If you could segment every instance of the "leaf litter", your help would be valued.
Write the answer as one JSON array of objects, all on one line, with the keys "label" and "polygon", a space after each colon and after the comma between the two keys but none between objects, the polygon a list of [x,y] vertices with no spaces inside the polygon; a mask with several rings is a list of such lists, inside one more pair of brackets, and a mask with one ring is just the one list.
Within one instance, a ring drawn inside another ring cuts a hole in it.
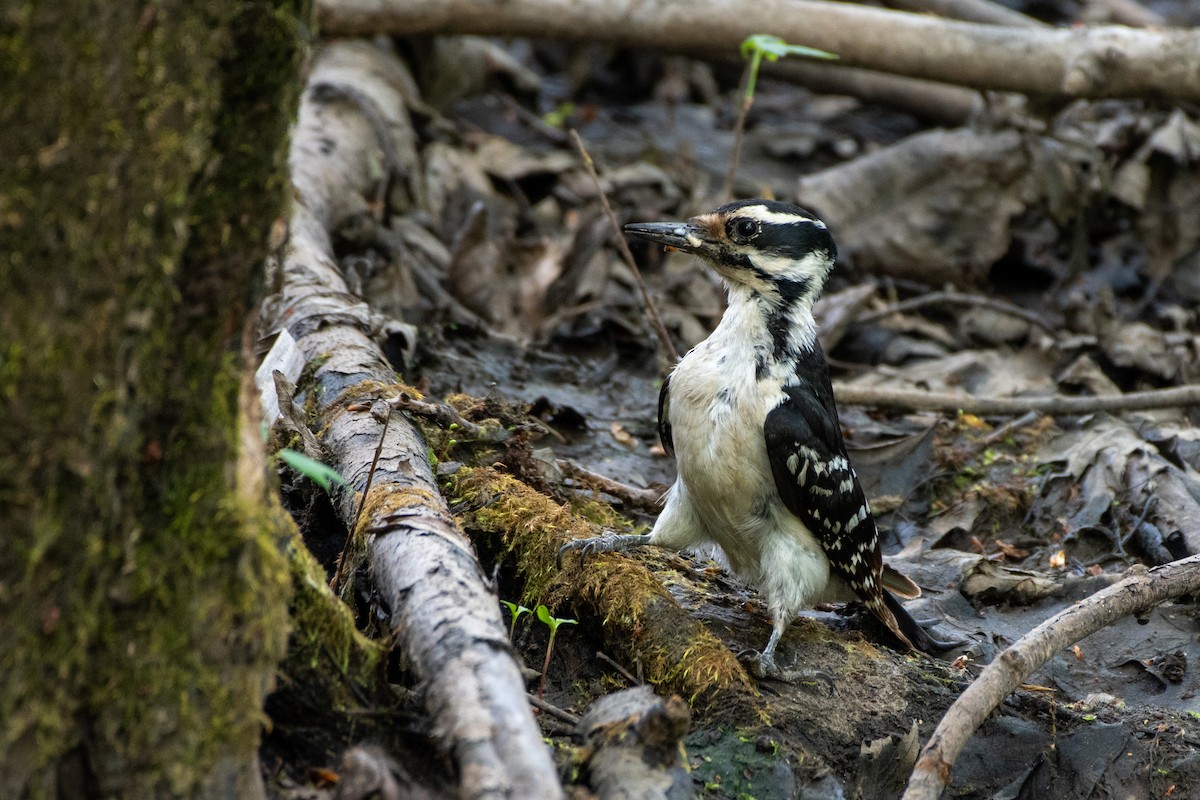
[{"label": "leaf litter", "polygon": [[[844,255],[818,314],[837,378],[858,385],[1010,397],[1152,389],[1198,380],[1200,275],[1194,211],[1200,201],[1200,127],[1188,111],[1128,102],[1076,103],[1048,116],[1008,110],[953,130],[927,129],[920,118],[763,79],[747,131],[737,193],[808,202],[828,219]],[[630,52],[465,38],[429,49],[417,79],[408,78],[411,118],[401,180],[380,178],[386,202],[347,219],[338,249],[383,332],[395,318],[420,328],[412,362],[397,365],[433,399],[460,394],[518,404],[553,431],[536,444],[545,484],[558,493],[616,500],[548,469],[559,457],[638,488],[667,486],[674,469],[657,444],[654,420],[660,373],[635,283],[618,256],[591,183],[549,115],[553,110],[583,134],[601,168],[604,189],[623,220],[682,218],[707,207],[726,165],[735,75],[701,64]],[[842,407],[848,442],[884,529],[890,561],[925,589],[911,610],[968,639],[957,665],[888,656],[856,632],[865,621],[823,608],[802,616],[781,645],[782,657],[839,671],[834,700],[810,688],[762,687],[776,760],[771,784],[841,792],[854,775],[891,775],[882,760],[909,761],[912,730],[925,735],[973,670],[1041,621],[1114,580],[1132,563],[1156,564],[1200,551],[1200,432],[1195,408],[1013,421]],[[1053,696],[1021,693],[976,736],[960,764],[963,796],[988,797],[1040,788],[1062,798],[1146,787],[1152,779],[1111,766],[1121,751],[1200,778],[1169,743],[1196,742],[1197,624],[1193,605],[1181,602],[1107,628],[1052,659],[1033,679],[1054,688]],[[672,560],[671,595],[736,652],[764,638],[769,622],[755,597],[702,555]],[[690,259],[634,244],[634,250],[680,350],[702,340],[724,308],[721,287]],[[548,675],[547,699],[579,710],[612,679],[574,630],[556,645],[564,666]],[[1048,321],[1049,331],[993,308],[939,305],[856,320],[947,285],[1021,306]],[[731,748],[718,716],[698,716],[689,746],[694,759]],[[1097,760],[1096,747],[1115,755],[1087,781],[1069,788],[1064,777]],[[519,596],[518,578],[500,563],[500,597]],[[466,73],[458,84],[435,83],[447,60]],[[819,726],[831,701],[846,713]],[[992,747],[1011,754],[1011,764],[987,755]],[[525,638],[527,661],[542,652]],[[652,517],[628,510],[633,526]]]}]

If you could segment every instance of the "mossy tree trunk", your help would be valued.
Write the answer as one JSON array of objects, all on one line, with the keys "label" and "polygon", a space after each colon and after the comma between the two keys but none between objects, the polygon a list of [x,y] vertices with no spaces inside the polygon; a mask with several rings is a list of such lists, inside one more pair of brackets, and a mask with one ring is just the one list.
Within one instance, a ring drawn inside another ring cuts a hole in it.
[{"label": "mossy tree trunk", "polygon": [[0,502],[0,791],[4,797],[253,797],[263,793],[255,758],[263,698],[286,642],[288,574],[281,550],[285,525],[267,498],[257,429],[245,412],[241,344],[252,283],[264,256],[269,229],[285,208],[287,126],[293,118],[310,11],[308,0],[127,3],[26,1],[0,8]]}]

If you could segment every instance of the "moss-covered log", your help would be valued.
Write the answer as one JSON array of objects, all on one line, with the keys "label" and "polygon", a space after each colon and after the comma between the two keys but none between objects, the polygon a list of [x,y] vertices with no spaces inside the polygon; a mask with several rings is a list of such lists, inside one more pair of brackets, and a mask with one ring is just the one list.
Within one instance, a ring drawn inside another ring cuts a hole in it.
[{"label": "moss-covered log", "polygon": [[253,797],[263,792],[255,758],[265,692],[284,647],[289,576],[281,551],[288,527],[267,500],[257,426],[238,397],[242,388],[240,346],[249,289],[266,251],[269,228],[285,207],[287,130],[294,114],[310,9],[307,0],[133,4],[88,2],[7,4],[0,16],[0,286],[4,287],[0,325],[0,531],[0,631],[0,768],[6,797]]},{"label": "moss-covered log", "polygon": [[504,549],[512,553],[525,584],[526,601],[554,606],[571,599],[583,600],[603,620],[606,642],[611,649],[643,664],[650,683],[702,703],[748,700],[755,690],[736,656],[715,636],[679,606],[643,561],[620,554],[598,554],[589,558],[584,570],[573,557],[559,569],[555,561],[560,547],[568,541],[595,534],[594,525],[514,477],[488,467],[464,468],[454,475],[449,488],[456,501],[462,526],[468,530],[500,536]]}]

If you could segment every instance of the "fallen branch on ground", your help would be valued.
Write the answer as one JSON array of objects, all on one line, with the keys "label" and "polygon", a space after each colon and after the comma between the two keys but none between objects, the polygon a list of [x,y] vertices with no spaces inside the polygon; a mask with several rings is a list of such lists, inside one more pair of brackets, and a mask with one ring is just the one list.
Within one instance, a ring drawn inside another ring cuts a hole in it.
[{"label": "fallen branch on ground", "polygon": [[1200,404],[1200,386],[1192,385],[1123,394],[1073,397],[1055,395],[1027,397],[979,397],[963,394],[933,393],[917,390],[885,389],[834,384],[835,396],[839,404],[862,405],[910,411],[940,411],[952,413],[961,412],[982,415],[1022,414],[1033,411],[1045,414],[1062,415],[1185,407]]},{"label": "fallen branch on ground", "polygon": [[938,291],[914,297],[885,308],[865,313],[854,319],[859,324],[883,319],[893,314],[902,313],[931,305],[944,304],[952,304],[982,307],[1015,316],[1052,334],[1056,333],[1052,326],[1038,315],[1013,304],[985,296],[953,291]]},{"label": "fallen branch on ground", "polygon": [[[976,90],[941,82],[908,77],[884,72],[819,62],[779,61],[764,65],[765,74],[800,85],[820,94],[850,95],[871,104],[875,102],[911,112],[916,115],[953,126],[961,125],[984,107],[983,96]],[[731,57],[722,60],[730,64],[739,64],[741,60]]]},{"label": "fallen branch on ground", "polygon": [[995,25],[1004,25],[1018,27],[1043,27],[1044,23],[1032,17],[1008,8],[990,0],[883,0],[887,6],[917,13],[928,13],[951,19]]},{"label": "fallen branch on ground", "polygon": [[[331,251],[332,235],[342,221],[363,213],[376,188],[379,135],[397,135],[408,122],[398,87],[405,84],[401,63],[365,42],[344,41],[327,44],[312,65],[309,87],[335,81],[353,86],[383,119],[382,133],[355,104],[324,102],[310,90],[304,96],[289,156],[296,197],[276,293],[264,303],[263,326],[275,331],[286,326],[305,356],[311,376],[305,382],[323,449],[354,491],[337,492],[335,509],[369,562],[371,575],[390,617],[397,644],[420,680],[433,727],[460,777],[459,798],[510,796],[550,800],[563,796],[558,778],[526,699],[524,681],[512,656],[496,600],[464,534],[458,529],[435,483],[420,433],[401,415],[382,416],[371,411],[375,401],[395,395],[399,379],[372,338],[359,300],[350,294]],[[367,486],[377,442],[379,455],[371,486]]]},{"label": "fallen branch on ground", "polygon": [[1200,554],[1149,570],[1138,568],[1123,580],[1074,605],[1038,626],[997,657],[948,710],[923,749],[902,800],[935,800],[942,796],[956,758],[971,735],[1004,698],[1058,651],[1128,615],[1147,611],[1172,598],[1200,591]]},{"label": "fallen branch on ground", "polygon": [[557,459],[556,464],[563,473],[578,483],[595,488],[621,501],[627,505],[649,511],[659,511],[663,492],[650,489],[644,489],[621,483],[613,479],[587,469],[572,461],[564,459]]},{"label": "fallen branch on ground", "polygon": [[469,34],[586,40],[680,52],[733,53],[747,36],[766,31],[789,41],[836,53],[844,64],[982,89],[1080,97],[1133,97],[1200,98],[1200,31],[1132,29],[1118,26],[1066,29],[993,26],[817,0],[758,0],[751,2],[704,0],[646,3],[635,0],[320,0],[317,13],[325,35],[370,35]]}]

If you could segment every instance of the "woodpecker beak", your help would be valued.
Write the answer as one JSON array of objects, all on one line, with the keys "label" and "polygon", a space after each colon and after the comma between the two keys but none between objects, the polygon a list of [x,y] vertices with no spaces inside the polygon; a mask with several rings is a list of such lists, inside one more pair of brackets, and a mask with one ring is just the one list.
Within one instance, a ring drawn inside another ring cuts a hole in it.
[{"label": "woodpecker beak", "polygon": [[661,223],[631,223],[624,226],[624,231],[628,235],[658,243],[667,247],[690,253],[697,253],[704,243],[704,239],[699,228],[691,223],[679,222],[665,222]]}]

